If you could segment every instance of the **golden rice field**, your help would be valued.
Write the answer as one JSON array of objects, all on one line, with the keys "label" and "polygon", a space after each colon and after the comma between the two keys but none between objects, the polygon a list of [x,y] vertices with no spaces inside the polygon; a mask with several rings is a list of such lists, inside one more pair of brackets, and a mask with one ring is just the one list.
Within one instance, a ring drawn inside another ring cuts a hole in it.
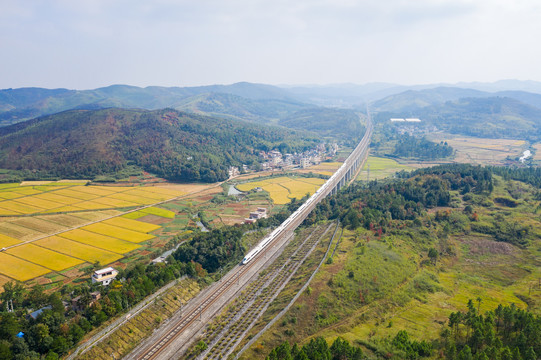
[{"label": "golden rice field", "polygon": [[184,195],[186,193],[171,187],[144,187],[140,186],[132,187],[83,185],[83,182],[74,182],[63,181],[59,182],[26,182],[19,184],[3,184],[0,188],[0,216],[14,216],[38,214],[82,211],[132,207],[151,204]]},{"label": "golden rice field", "polygon": [[152,231],[156,230],[160,228],[160,226],[139,221],[137,221],[120,217],[116,217],[103,221],[104,224],[107,224],[140,232],[148,233]]},{"label": "golden rice field", "polygon": [[[134,208],[172,199],[185,194],[180,188],[173,186],[155,187],[87,186],[85,182],[60,181],[62,182],[26,182],[19,184],[0,184],[0,267],[0,278],[24,281],[38,277],[53,271],[61,271],[81,264],[98,262],[104,266],[122,258],[127,254],[142,247],[139,243],[155,238],[149,233],[160,228],[160,226],[121,216],[125,210],[116,210],[120,208]],[[135,214],[139,217],[151,214],[174,219],[175,212],[155,207],[149,207],[126,214]]]},{"label": "golden rice field", "polygon": [[96,223],[82,227],[81,229],[87,230],[92,232],[117,238],[135,243],[139,243],[154,238],[154,236],[148,234],[135,231],[107,224],[103,222],[98,222],[100,223]]},{"label": "golden rice field", "polygon": [[[122,258],[123,255],[84,244],[57,236],[53,236],[34,242],[37,245],[76,258],[84,260],[90,263],[94,263],[98,262],[103,265],[111,263]],[[1,269],[0,273],[2,273]]]},{"label": "golden rice field", "polygon": [[3,253],[0,253],[0,273],[14,279],[21,281],[24,281],[43,275],[51,271],[44,267],[40,266],[28,261],[23,260],[14,256]]},{"label": "golden rice field", "polygon": [[124,254],[139,248],[140,246],[133,243],[116,238],[95,233],[81,229],[75,229],[60,234],[59,236],[65,238],[102,249],[121,254]]},{"label": "golden rice field", "polygon": [[24,245],[12,248],[6,251],[6,253],[48,268],[52,270],[58,271],[84,263],[86,261],[69,256],[32,244],[26,244]]},{"label": "golden rice field", "polygon": [[259,187],[268,192],[271,198],[275,204],[285,204],[290,202],[294,198],[300,199],[308,193],[313,194],[325,181],[324,179],[314,178],[305,178],[301,177],[297,178],[283,177],[278,177],[265,180],[249,182],[237,185],[236,188],[241,191],[249,191],[257,187]]}]

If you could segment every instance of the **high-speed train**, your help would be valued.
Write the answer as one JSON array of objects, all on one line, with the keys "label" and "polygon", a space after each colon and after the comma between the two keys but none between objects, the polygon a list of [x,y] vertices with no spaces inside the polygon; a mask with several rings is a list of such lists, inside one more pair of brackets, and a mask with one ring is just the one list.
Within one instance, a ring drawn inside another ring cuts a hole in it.
[{"label": "high-speed train", "polygon": [[[326,196],[342,178],[349,169],[353,158],[357,157],[366,145],[371,135],[372,128],[371,123],[366,134],[358,145],[351,154],[336,172],[302,205],[294,212],[279,226],[259,243],[257,246],[247,253],[241,263],[243,266],[256,257],[265,247],[279,235],[286,230],[289,225],[296,220],[300,219],[305,211],[309,211]],[[300,221],[304,220],[303,217]]]}]

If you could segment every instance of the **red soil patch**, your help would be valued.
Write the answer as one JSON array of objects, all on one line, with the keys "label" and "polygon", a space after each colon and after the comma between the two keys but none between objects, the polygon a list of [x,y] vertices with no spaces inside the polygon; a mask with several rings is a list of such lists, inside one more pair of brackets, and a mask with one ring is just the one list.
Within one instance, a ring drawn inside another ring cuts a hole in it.
[{"label": "red soil patch", "polygon": [[147,215],[137,219],[138,221],[142,221],[148,223],[158,225],[171,222],[173,219],[163,217],[155,215],[150,214],[148,215]]},{"label": "red soil patch", "polygon": [[50,279],[43,277],[39,278],[38,278],[36,282],[40,285],[43,285],[48,284],[52,282]]},{"label": "red soil patch", "polygon": [[459,241],[465,244],[469,245],[469,253],[473,255],[489,255],[493,254],[510,255],[516,252],[517,249],[512,245],[508,243],[491,240],[483,238],[469,238],[465,239],[459,239]]}]

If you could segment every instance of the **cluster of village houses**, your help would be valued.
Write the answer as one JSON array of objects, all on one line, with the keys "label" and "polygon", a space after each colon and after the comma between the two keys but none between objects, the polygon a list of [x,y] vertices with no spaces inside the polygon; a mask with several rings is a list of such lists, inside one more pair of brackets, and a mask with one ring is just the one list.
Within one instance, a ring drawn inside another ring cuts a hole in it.
[{"label": "cluster of village houses", "polygon": [[[260,151],[259,156],[261,163],[261,171],[267,171],[281,169],[306,168],[312,165],[316,165],[327,158],[335,156],[339,148],[336,143],[330,144],[327,149],[327,145],[323,143],[318,145],[314,149],[301,153],[296,153],[292,154],[288,153],[284,154],[277,150],[265,151]],[[229,176],[233,177],[238,175],[242,172],[238,167],[231,166],[229,169]],[[245,173],[251,170],[247,165],[242,165],[243,169],[242,170]]]}]

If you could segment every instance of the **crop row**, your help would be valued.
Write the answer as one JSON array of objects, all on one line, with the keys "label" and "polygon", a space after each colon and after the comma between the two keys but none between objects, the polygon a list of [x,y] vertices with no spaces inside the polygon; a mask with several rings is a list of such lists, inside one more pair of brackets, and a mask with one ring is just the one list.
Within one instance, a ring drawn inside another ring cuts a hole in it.
[{"label": "crop row", "polygon": [[154,203],[180,196],[183,192],[157,187],[120,187],[86,186],[66,183],[65,186],[12,186],[0,188],[0,215],[25,215],[37,213],[43,213],[94,210],[111,208],[132,207]]}]

